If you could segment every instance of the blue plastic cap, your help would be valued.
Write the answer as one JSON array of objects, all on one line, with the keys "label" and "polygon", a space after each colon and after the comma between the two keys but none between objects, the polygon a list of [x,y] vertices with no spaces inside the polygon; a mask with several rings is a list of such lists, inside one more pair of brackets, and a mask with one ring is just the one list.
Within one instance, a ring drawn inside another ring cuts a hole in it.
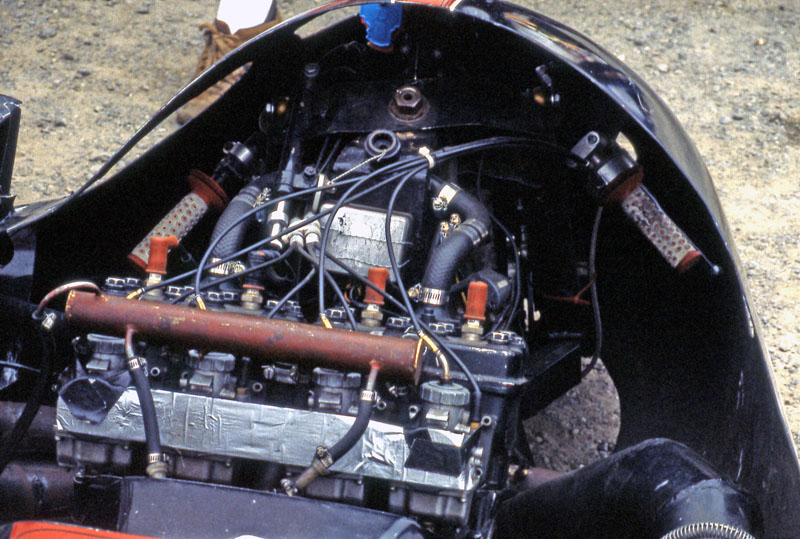
[{"label": "blue plastic cap", "polygon": [[398,3],[394,4],[388,3],[382,3],[380,4],[368,4],[360,6],[360,16],[363,23],[367,28],[366,37],[369,43],[378,48],[387,48],[392,46],[392,35],[402,25],[402,5]]}]

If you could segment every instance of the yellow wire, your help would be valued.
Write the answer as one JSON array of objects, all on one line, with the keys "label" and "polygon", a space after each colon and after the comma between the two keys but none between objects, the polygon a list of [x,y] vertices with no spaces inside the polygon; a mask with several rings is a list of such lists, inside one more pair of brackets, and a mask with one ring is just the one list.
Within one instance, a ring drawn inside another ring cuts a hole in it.
[{"label": "yellow wire", "polygon": [[436,356],[441,365],[442,371],[441,379],[444,381],[450,381],[450,369],[449,362],[446,357],[441,351],[434,341],[428,335],[421,331],[417,334],[423,342],[427,345]]},{"label": "yellow wire", "polygon": [[325,314],[320,314],[320,320],[323,326],[327,329],[333,329],[333,327],[331,323]]}]

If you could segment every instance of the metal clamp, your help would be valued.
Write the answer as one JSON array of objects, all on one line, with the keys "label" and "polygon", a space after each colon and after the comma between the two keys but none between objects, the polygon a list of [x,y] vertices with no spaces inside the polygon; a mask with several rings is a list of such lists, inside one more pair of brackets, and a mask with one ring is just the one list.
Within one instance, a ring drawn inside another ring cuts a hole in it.
[{"label": "metal clamp", "polygon": [[418,300],[423,303],[431,305],[440,306],[445,305],[447,298],[447,291],[441,289],[437,289],[426,287],[422,287],[419,294]]},{"label": "metal clamp", "polygon": [[129,359],[127,363],[128,369],[132,371],[137,369],[141,369],[146,367],[146,360],[141,357],[134,357]]}]

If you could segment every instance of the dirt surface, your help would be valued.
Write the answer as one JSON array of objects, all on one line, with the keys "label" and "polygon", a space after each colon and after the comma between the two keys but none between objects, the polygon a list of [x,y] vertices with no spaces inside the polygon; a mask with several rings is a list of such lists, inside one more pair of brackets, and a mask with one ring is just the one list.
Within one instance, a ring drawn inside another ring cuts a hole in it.
[{"label": "dirt surface", "polygon": [[[800,3],[787,1],[657,1],[645,5],[636,0],[610,2],[528,2],[523,3],[587,34],[636,70],[669,104],[696,143],[716,183],[744,263],[795,439],[800,441],[800,321],[797,306],[800,301],[800,85]],[[23,100],[24,111],[12,191],[23,201],[58,196],[82,184],[141,123],[190,79],[203,42],[196,25],[213,19],[217,0],[52,0],[22,1],[0,0],[0,92]],[[568,393],[528,425],[536,452],[543,464],[559,469],[573,468],[612,451],[618,422],[615,392],[603,371],[593,374],[583,386]],[[280,2],[284,18],[317,4],[312,1]],[[143,143],[142,150],[175,127],[170,122]],[[576,448],[566,453],[553,450],[565,446]]]}]

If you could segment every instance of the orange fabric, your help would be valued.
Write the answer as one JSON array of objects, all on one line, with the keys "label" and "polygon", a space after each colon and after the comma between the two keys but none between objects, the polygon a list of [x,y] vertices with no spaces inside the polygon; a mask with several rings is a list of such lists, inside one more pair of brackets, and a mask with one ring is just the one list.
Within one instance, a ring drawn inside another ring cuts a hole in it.
[{"label": "orange fabric", "polygon": [[128,534],[92,528],[88,528],[54,523],[26,521],[15,523],[11,532],[10,539],[155,539],[150,537]]}]

